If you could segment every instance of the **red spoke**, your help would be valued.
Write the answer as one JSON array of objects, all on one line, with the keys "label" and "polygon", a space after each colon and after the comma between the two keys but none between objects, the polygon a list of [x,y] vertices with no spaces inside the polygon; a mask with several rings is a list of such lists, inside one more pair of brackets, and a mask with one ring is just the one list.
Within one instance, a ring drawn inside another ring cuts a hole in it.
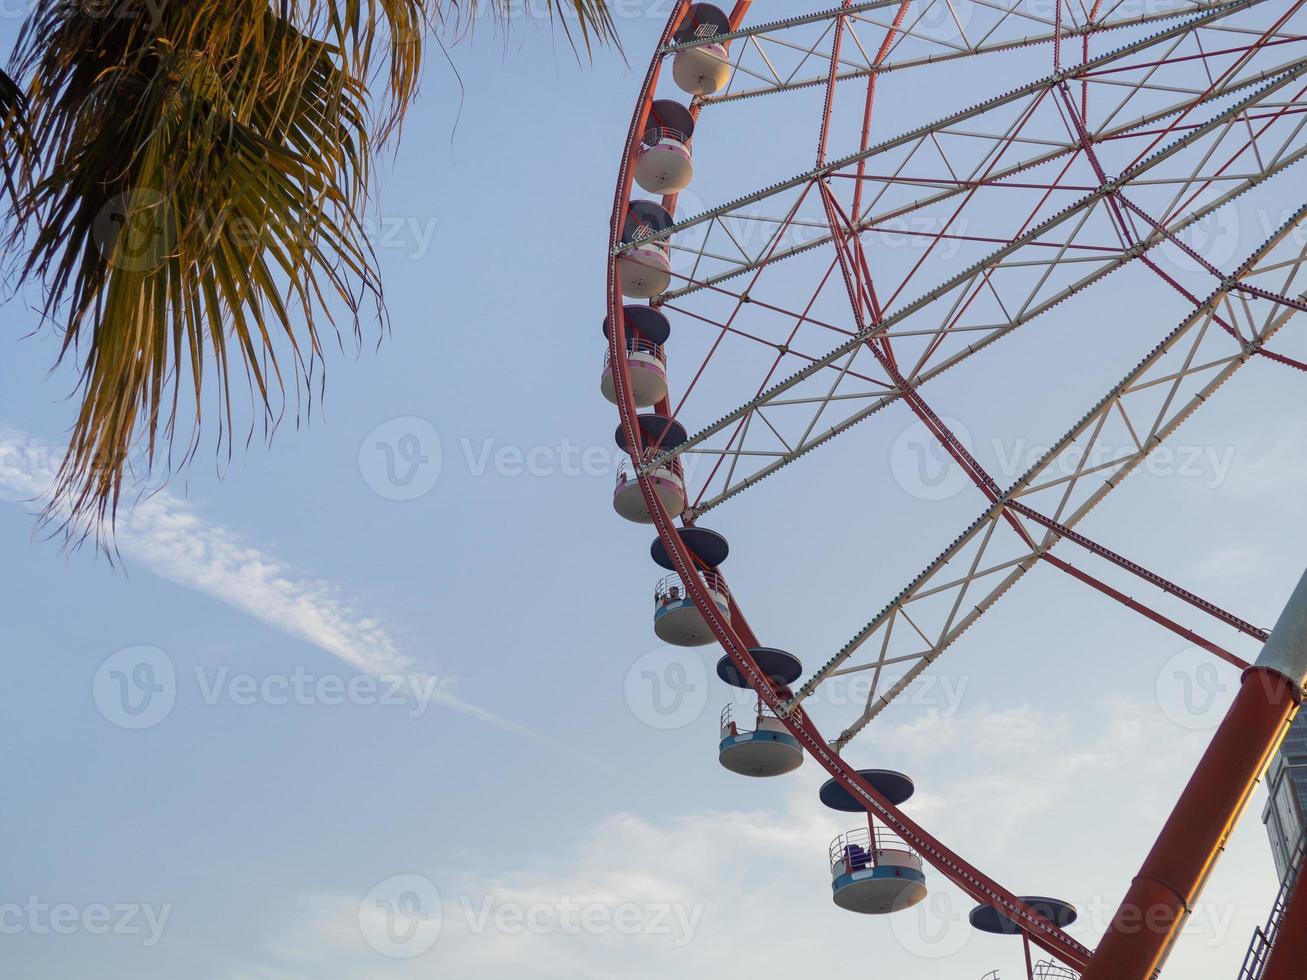
[{"label": "red spoke", "polygon": [[[698,367],[655,411],[701,425],[673,450],[642,444],[630,391],[616,262],[635,249],[620,242],[638,143],[663,67],[690,47],[667,43],[691,5],[679,0],[646,80],[627,144],[610,233],[609,296],[611,377],[644,504],[686,593],[729,659],[805,751],[924,861],[976,900],[1003,910],[1031,942],[1076,969],[1094,968],[1097,957],[902,814],[847,766],[838,754],[1032,568],[1046,564],[1233,666],[1248,667],[1239,653],[1187,626],[1181,603],[1258,643],[1267,632],[1079,532],[1085,518],[1255,355],[1307,372],[1307,364],[1267,349],[1281,328],[1306,307],[1307,256],[1289,236],[1307,225],[1305,205],[1237,266],[1190,244],[1185,233],[1255,188],[1296,195],[1293,178],[1270,183],[1307,156],[1303,0],[1245,0],[1149,13],[1134,20],[1103,0],[1074,9],[1025,10],[1028,0],[972,6],[970,19],[938,30],[901,0],[870,16],[854,1],[740,30],[748,3],[736,4],[728,36],[730,77],[713,93],[689,101],[705,134],[725,115],[751,118],[749,175],[768,164],[766,139],[793,140],[792,116],[770,132],[737,106],[762,97],[803,102],[817,123],[815,168],[765,175],[738,196],[678,217],[676,194],[662,198],[674,221],[646,244],[688,252],[693,263],[651,304],[698,328],[687,364]],[[761,643],[733,593],[726,614],[703,584],[702,568],[676,531],[900,400],[986,501],[983,515],[795,692],[764,677],[749,649]],[[1193,311],[1140,361],[1034,465],[1005,490],[933,407],[924,386],[1020,329],[1136,261]],[[1003,50],[1034,79],[995,96],[932,122],[903,118],[934,100],[905,98],[919,80],[934,95],[988,80],[980,54]],[[868,670],[872,689],[833,742],[821,737],[808,711],[838,708],[809,699],[830,676]],[[681,486],[674,516],[655,488],[656,467],[680,464],[686,452],[716,455],[701,486]],[[893,106],[896,133],[878,133],[888,95],[907,77]],[[721,144],[705,135],[699,164],[730,148],[728,129]],[[1154,249],[1188,258],[1197,271],[1169,270]],[[1025,17],[1039,21],[1040,36],[1021,38]],[[856,151],[844,154],[839,127],[858,139]],[[1080,568],[1066,553],[1071,544],[1091,555]],[[1127,575],[1145,585],[1138,596],[1116,581]],[[676,245],[691,228],[702,232],[702,243]],[[1099,33],[1112,49],[1090,58]],[[828,292],[838,267],[844,296]],[[1109,29],[1128,35],[1124,43],[1107,42]]]},{"label": "red spoke", "polygon": [[[1188,115],[1193,109],[1214,92],[1218,85],[1243,67],[1247,62],[1247,56],[1230,67],[1214,82],[1207,87],[1199,98],[1195,99],[1192,105],[1182,113],[1175,120],[1126,166],[1126,170],[1131,169],[1152,152]],[[1303,5],[1307,0],[1295,0],[1272,27],[1261,34],[1257,41],[1244,50],[1248,56],[1273,43],[1270,39]]]}]

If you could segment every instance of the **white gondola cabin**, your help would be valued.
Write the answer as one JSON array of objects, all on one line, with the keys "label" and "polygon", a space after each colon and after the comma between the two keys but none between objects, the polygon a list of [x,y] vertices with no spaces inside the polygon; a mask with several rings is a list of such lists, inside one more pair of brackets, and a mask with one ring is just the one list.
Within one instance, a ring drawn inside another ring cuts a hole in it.
[{"label": "white gondola cabin", "polygon": [[[919,854],[898,837],[876,823],[868,812],[868,825],[837,837],[829,849],[833,902],[842,909],[863,914],[887,914],[907,909],[921,902],[927,895],[923,862]],[[909,799],[915,790],[912,780],[904,774],[888,770],[858,770],[858,776],[895,807]],[[831,779],[824,784],[820,792],[821,801],[830,808],[842,812],[866,812],[866,808],[839,780]]]},{"label": "white gondola cabin", "polygon": [[683,23],[674,36],[673,43],[680,47],[674,56],[673,77],[677,86],[687,93],[697,97],[710,96],[725,87],[730,77],[731,67],[727,43],[719,40],[730,32],[730,21],[726,14],[716,6],[704,3],[694,3],[691,7]]},{"label": "white gondola cabin", "polygon": [[623,295],[638,299],[650,299],[664,292],[671,283],[671,262],[669,241],[665,237],[654,241],[649,240],[673,226],[673,219],[661,205],[644,199],[630,202],[624,226],[622,242],[624,247],[617,260],[617,267]]},{"label": "white gondola cabin", "polygon": [[[623,310],[625,340],[624,345],[630,387],[636,406],[640,408],[654,407],[668,395],[668,380],[664,345],[670,335],[670,323],[660,311],[648,306],[626,306]],[[617,401],[611,350],[606,350],[600,387],[602,395],[614,405]],[[610,325],[606,317],[603,325],[604,337],[609,337]]]},{"label": "white gondola cabin", "polygon": [[912,907],[924,899],[927,894],[922,858],[900,839],[881,828],[860,828],[836,838],[830,845],[833,902],[840,908],[862,914],[888,914]]},{"label": "white gondola cabin", "polygon": [[799,741],[786,728],[782,721],[769,713],[760,710],[752,722],[753,728],[742,727],[735,721],[733,705],[727,705],[722,714],[719,747],[719,761],[724,768],[736,774],[752,777],[772,777],[786,774],[800,767],[803,761],[803,752]]},{"label": "white gondola cabin", "polygon": [[[668,450],[674,449],[687,441],[687,432],[680,423],[659,414],[645,414],[637,416],[640,444],[634,455],[648,464]],[[614,508],[620,516],[635,523],[648,524],[653,522],[638,479],[628,461],[619,465],[613,501]],[[671,515],[677,518],[686,509],[687,499],[680,458],[673,458],[657,466],[649,475],[656,494]],[[620,425],[614,433],[617,447],[629,455],[633,452]],[[665,568],[671,569],[670,564],[663,564]]]},{"label": "white gondola cabin", "polygon": [[[624,519],[639,524],[652,524],[653,520],[638,480],[627,460],[623,460],[619,465],[613,499],[614,510]],[[679,517],[686,508],[688,501],[680,460],[676,458],[658,464],[647,476],[658,499],[673,518]]]},{"label": "white gondola cabin", "polygon": [[[678,573],[663,579],[655,589],[654,627],[657,637],[672,645],[690,647],[706,645],[714,641],[715,637],[707,620],[690,595]],[[716,570],[729,555],[729,545],[721,535],[705,528],[684,527],[678,529],[678,534],[691,555],[700,584],[705,590],[719,618],[726,622],[730,622],[730,596],[724,581]],[[655,539],[650,550],[655,563],[671,572],[675,567],[661,539]]]},{"label": "white gondola cabin", "polygon": [[693,178],[693,164],[691,144],[695,123],[692,113],[684,106],[673,100],[658,100],[653,103],[637,156],[635,168],[635,181],[649,193],[664,195],[679,193],[689,186]]},{"label": "white gondola cabin", "polygon": [[[711,644],[715,638],[706,620],[690,596],[679,575],[673,574],[662,579],[655,588],[654,631],[660,640],[673,646],[696,647]],[[704,572],[700,574],[702,583],[721,617],[730,622],[729,595],[725,584],[716,573]]]},{"label": "white gondola cabin", "polygon": [[[728,705],[722,714],[719,747],[719,762],[728,770],[738,774],[754,777],[772,777],[792,772],[802,764],[803,754],[801,743],[775,715],[758,698],[751,728],[741,726],[735,721],[733,705]],[[759,647],[748,651],[759,673],[784,691],[803,674],[799,659],[780,649]],[[752,689],[752,684],[729,656],[722,656],[717,665],[717,674],[726,684],[743,689]]]}]

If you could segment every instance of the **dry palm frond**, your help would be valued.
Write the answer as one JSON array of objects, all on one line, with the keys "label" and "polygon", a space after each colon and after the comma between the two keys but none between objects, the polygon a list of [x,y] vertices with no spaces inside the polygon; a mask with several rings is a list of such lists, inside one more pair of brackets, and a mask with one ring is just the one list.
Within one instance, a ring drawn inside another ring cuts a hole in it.
[{"label": "dry palm frond", "polygon": [[[257,0],[226,0],[222,3],[161,5],[158,23],[49,12],[35,15],[21,42],[30,81],[31,134],[40,162],[22,206],[37,230],[23,274],[42,278],[47,288],[46,315],[64,321],[63,355],[76,350],[81,358],[82,400],[50,513],[69,519],[113,517],[129,455],[140,437],[148,465],[153,466],[161,433],[170,442],[182,403],[200,419],[206,367],[213,372],[228,440],[232,419],[229,374],[243,369],[272,421],[286,355],[293,359],[296,382],[311,383],[319,351],[319,320],[346,312],[355,322],[365,296],[380,292],[358,215],[366,185],[368,141],[366,93],[359,79],[342,65],[338,47],[308,35]],[[401,80],[395,97],[407,97]]]},{"label": "dry palm frond", "polygon": [[[362,226],[371,157],[403,118],[419,85],[424,37],[439,0],[198,0],[130,5],[131,16],[104,16],[103,2],[42,4],[23,27],[15,59],[27,89],[32,165],[20,199],[20,216],[34,243],[21,274],[45,285],[44,315],[63,329],[62,359],[74,355],[81,369],[81,403],[48,513],[75,531],[111,527],[132,457],[138,450],[146,473],[167,457],[179,426],[191,429],[181,463],[194,454],[206,401],[217,402],[219,446],[232,447],[234,375],[245,374],[256,413],[275,428],[290,384],[310,401],[320,371],[321,330],[346,319],[357,336],[362,310],[371,300],[382,313],[375,261]],[[551,13],[576,12],[586,40],[612,37],[612,21],[602,0],[551,1]],[[374,99],[368,91],[374,77],[386,80]],[[506,13],[506,0],[493,0],[496,13]]]},{"label": "dry palm frond", "polygon": [[16,179],[27,147],[26,118],[26,101],[20,88],[7,74],[0,72],[0,187],[12,203],[17,197]]},{"label": "dry palm frond", "polygon": [[[575,15],[584,47],[588,52],[596,41],[602,43],[617,40],[612,13],[606,0],[547,0],[548,15],[552,21],[561,22],[569,41],[575,42],[567,19],[569,14]],[[448,4],[436,4],[438,15],[454,24],[474,19],[483,4],[473,0],[448,0]],[[496,18],[502,21],[510,20],[516,11],[521,10],[521,0],[485,0]]]}]

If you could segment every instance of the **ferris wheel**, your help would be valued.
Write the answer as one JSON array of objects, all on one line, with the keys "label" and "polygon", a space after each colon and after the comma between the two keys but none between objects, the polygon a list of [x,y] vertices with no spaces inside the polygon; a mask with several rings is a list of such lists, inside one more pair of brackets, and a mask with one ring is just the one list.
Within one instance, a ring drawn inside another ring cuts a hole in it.
[{"label": "ferris wheel", "polygon": [[[617,445],[629,455],[612,497],[618,515],[656,531],[650,558],[665,574],[654,590],[653,631],[668,645],[723,647],[716,674],[725,684],[757,693],[756,713],[723,712],[718,753],[725,768],[748,777],[784,776],[810,759],[830,773],[819,803],[867,820],[830,844],[831,897],[842,910],[891,915],[923,900],[936,873],[973,898],[975,929],[1022,937],[1028,976],[1144,980],[1157,975],[1233,824],[1302,698],[1307,674],[1307,577],[1273,631],[1264,630],[1127,556],[1127,544],[1091,538],[1076,528],[1250,363],[1297,375],[1307,369],[1276,337],[1307,304],[1307,199],[1297,165],[1307,153],[1307,0],[900,0],[786,5],[782,18],[763,21],[742,0],[729,9],[678,1],[654,52],[623,148],[610,230],[602,395],[618,409]],[[1244,673],[1239,695],[1096,951],[1067,933],[1078,912],[1062,898],[1018,895],[983,872],[903,812],[915,789],[909,775],[846,762],[869,726],[1034,567],[1050,567]],[[712,519],[783,468],[795,482],[852,429],[868,440],[889,411],[909,412],[975,493],[979,514],[831,655],[812,665],[756,635],[726,576],[732,547]],[[1138,280],[1165,291],[1180,317],[1141,316],[1139,349],[1121,350],[1118,375],[1028,468],[1001,483],[931,397],[942,383],[993,360],[1074,303],[1100,317],[1124,315]],[[854,673],[868,678],[865,700],[845,717],[812,717],[823,686]],[[1307,942],[1282,942],[1247,975],[1277,980],[1307,977]],[[1221,222],[1258,194],[1277,219],[1248,247]],[[1307,886],[1280,908],[1282,935],[1307,935]],[[1141,584],[1130,596],[1085,567],[1090,558]],[[1207,622],[1251,647],[1212,639]],[[1126,928],[1143,915],[1158,928]]]}]

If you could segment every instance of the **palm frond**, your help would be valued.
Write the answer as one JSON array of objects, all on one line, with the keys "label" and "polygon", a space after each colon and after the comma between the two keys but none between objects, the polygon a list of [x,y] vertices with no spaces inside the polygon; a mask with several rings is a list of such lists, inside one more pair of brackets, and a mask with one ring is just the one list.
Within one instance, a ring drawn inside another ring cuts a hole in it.
[{"label": "palm frond", "polygon": [[[83,395],[50,514],[99,527],[115,513],[129,456],[139,441],[150,468],[185,414],[193,419],[184,459],[193,452],[206,399],[206,368],[214,377],[221,439],[229,446],[233,423],[231,375],[243,371],[268,425],[275,426],[286,386],[282,364],[292,363],[296,389],[309,393],[320,362],[320,325],[346,315],[356,332],[365,298],[380,299],[380,286],[359,216],[366,195],[370,145],[367,92],[332,41],[315,38],[258,0],[224,0],[223,4],[163,5],[160,25],[51,14],[36,14],[23,36],[24,65],[30,72],[31,132],[42,162],[22,205],[36,232],[23,275],[45,281],[47,316],[63,322],[62,357],[78,351]],[[191,6],[210,8],[196,18]],[[406,97],[402,79],[394,97]],[[356,31],[346,19],[338,29]]]},{"label": "palm frond", "polygon": [[[372,305],[384,324],[380,282],[361,218],[368,201],[371,158],[400,124],[419,87],[424,40],[446,10],[439,0],[192,0],[141,6],[141,17],[100,17],[74,4],[40,4],[22,28],[14,60],[26,85],[32,158],[18,197],[20,224],[34,242],[20,275],[45,286],[44,315],[63,330],[60,360],[75,358],[80,370],[80,404],[48,514],[74,531],[111,529],[134,454],[145,472],[186,464],[197,450],[201,420],[216,411],[218,448],[230,452],[239,414],[232,404],[242,373],[251,403],[250,434],[260,418],[268,433],[277,427],[293,389],[298,412],[321,384],[323,333],[345,322],[357,339],[364,309]],[[612,37],[612,20],[603,0],[550,0],[552,14],[578,14],[584,39]],[[500,15],[508,12],[507,0],[489,0]]]},{"label": "palm frond", "polygon": [[0,71],[0,186],[11,203],[17,198],[16,182],[27,150],[26,111],[26,101],[20,86],[8,75]]},{"label": "palm frond", "polygon": [[551,14],[563,15],[569,6],[578,18],[585,47],[590,51],[593,39],[601,43],[618,41],[615,25],[608,4],[603,0],[572,0],[571,4],[556,0],[550,0],[550,8]]},{"label": "palm frond", "polygon": [[[585,50],[592,51],[594,43],[617,43],[618,39],[612,13],[606,0],[547,0],[547,9],[550,21],[561,23],[568,40],[574,42],[568,16],[575,16]],[[448,5],[437,4],[439,14],[453,23],[473,20],[482,6],[477,0],[449,0]],[[499,21],[507,21],[521,8],[517,0],[485,0],[492,8],[492,13]]]}]

